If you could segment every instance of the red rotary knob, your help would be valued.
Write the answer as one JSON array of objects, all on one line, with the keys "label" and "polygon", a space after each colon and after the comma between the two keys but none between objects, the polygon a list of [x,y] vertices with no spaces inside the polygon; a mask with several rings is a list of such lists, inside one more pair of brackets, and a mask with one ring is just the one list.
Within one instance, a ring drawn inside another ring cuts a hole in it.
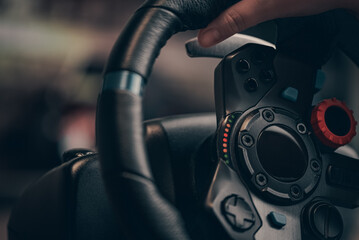
[{"label": "red rotary knob", "polygon": [[354,118],[353,111],[348,108],[344,102],[340,101],[335,98],[327,99],[318,104],[312,111],[311,118],[311,124],[314,132],[317,137],[323,144],[332,148],[337,148],[344,145],[348,144],[356,134],[356,127],[357,123]]}]

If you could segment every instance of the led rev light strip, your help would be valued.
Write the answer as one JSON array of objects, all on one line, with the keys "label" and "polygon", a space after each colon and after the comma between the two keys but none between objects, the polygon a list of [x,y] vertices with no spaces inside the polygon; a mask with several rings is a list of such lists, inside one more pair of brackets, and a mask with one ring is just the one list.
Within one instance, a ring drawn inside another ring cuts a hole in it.
[{"label": "led rev light strip", "polygon": [[220,154],[224,160],[226,164],[230,164],[229,160],[230,158],[229,152],[230,141],[231,129],[235,121],[236,116],[234,115],[229,115],[223,124],[221,134],[221,142],[219,147],[220,147],[222,153]]}]

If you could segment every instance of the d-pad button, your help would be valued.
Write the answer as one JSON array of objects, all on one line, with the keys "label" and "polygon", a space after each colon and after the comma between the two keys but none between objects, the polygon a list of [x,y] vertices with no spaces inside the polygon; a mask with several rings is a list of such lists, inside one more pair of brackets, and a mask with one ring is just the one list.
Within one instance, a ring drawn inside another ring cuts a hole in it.
[{"label": "d-pad button", "polygon": [[249,204],[242,198],[236,195],[231,195],[223,200],[222,203],[222,213],[227,221],[235,231],[240,231],[242,232],[248,230],[254,225],[255,221],[255,216]]}]

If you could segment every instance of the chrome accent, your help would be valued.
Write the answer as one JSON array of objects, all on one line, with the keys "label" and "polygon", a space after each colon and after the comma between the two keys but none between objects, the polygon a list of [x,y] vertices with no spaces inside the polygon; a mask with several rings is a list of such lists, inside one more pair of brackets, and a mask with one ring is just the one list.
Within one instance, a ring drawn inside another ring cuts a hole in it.
[{"label": "chrome accent", "polygon": [[186,45],[187,55],[191,57],[205,57],[222,58],[239,48],[251,43],[272,47],[272,48],[276,49],[276,46],[274,44],[256,37],[251,36],[243,34],[236,34],[223,41],[211,47],[207,48],[201,47],[198,42],[197,38],[193,38],[186,42],[185,47]]},{"label": "chrome accent", "polygon": [[121,70],[123,71],[111,72],[106,74],[104,78],[102,91],[109,90],[125,90],[133,93],[134,94],[141,96],[144,85],[145,82],[143,77],[137,73],[125,70]]}]

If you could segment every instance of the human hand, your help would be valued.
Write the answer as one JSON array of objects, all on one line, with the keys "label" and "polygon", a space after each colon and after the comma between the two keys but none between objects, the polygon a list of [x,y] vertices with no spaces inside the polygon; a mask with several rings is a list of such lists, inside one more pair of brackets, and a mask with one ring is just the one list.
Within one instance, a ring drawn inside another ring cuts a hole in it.
[{"label": "human hand", "polygon": [[317,14],[338,8],[344,8],[359,13],[359,0],[242,0],[226,10],[214,20],[205,28],[200,30],[198,36],[198,40],[201,46],[205,47],[209,47],[222,41],[234,34],[242,31],[246,29],[262,22],[278,18],[293,17],[312,15]]}]

